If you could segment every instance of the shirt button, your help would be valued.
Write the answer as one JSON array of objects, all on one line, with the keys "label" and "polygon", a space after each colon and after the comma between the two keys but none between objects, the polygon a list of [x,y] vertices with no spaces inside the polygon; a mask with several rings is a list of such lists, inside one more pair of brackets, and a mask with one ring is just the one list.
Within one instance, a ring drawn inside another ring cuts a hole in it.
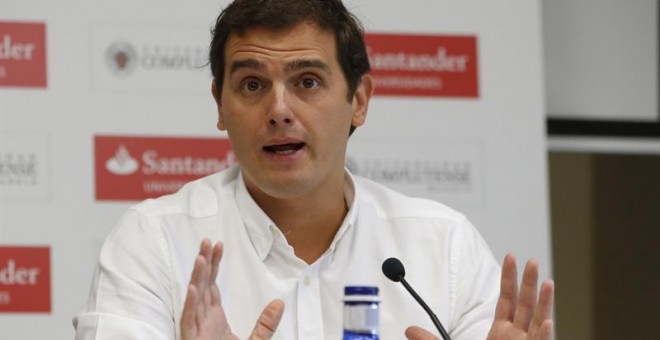
[{"label": "shirt button", "polygon": [[307,276],[305,276],[303,280],[304,285],[307,286],[310,284],[310,278]]}]

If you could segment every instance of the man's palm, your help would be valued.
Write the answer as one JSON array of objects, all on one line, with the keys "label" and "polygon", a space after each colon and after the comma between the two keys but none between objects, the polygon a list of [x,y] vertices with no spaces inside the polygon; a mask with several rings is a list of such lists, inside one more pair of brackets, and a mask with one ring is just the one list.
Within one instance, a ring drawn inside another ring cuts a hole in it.
[{"label": "man's palm", "polygon": [[505,257],[502,271],[500,296],[496,307],[495,318],[488,336],[487,340],[552,340],[552,322],[551,315],[554,286],[552,281],[547,281],[542,284],[540,291],[540,296],[537,302],[538,263],[534,260],[527,261],[520,289],[518,291],[516,262],[514,256],[510,254]]},{"label": "man's palm", "polygon": [[[239,339],[232,332],[221,304],[221,297],[218,287],[215,282],[218,274],[223,248],[220,242],[211,247],[211,242],[206,238],[201,244],[199,254],[195,260],[194,267],[185,302],[181,320],[181,326],[182,340],[232,340]],[[249,339],[255,340],[270,339],[273,335],[281,319],[285,304],[280,300],[274,300],[265,308],[258,319]]]}]

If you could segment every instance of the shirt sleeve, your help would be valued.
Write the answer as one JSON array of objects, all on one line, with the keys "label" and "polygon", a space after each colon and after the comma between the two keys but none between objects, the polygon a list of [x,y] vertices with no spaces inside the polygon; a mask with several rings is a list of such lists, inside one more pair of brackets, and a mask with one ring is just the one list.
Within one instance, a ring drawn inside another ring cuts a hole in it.
[{"label": "shirt sleeve", "polygon": [[453,320],[452,328],[450,333],[453,340],[463,340],[486,339],[494,318],[496,304],[499,297],[500,267],[483,238],[469,221],[465,220],[462,230],[464,231],[456,251],[456,275],[454,280],[456,296]]},{"label": "shirt sleeve", "polygon": [[129,211],[121,219],[106,239],[102,247],[90,290],[89,300],[84,310],[74,318],[73,323],[76,330],[76,340],[134,339],[175,339],[177,324],[173,310],[170,267],[166,253],[166,245],[163,234],[153,224],[149,219],[136,211]]}]

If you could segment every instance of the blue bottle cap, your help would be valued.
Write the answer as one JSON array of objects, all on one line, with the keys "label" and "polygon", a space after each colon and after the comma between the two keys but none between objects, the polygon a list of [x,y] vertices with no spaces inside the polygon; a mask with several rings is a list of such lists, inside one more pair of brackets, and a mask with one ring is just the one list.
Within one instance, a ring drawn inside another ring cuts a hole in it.
[{"label": "blue bottle cap", "polygon": [[377,296],[379,291],[378,287],[374,286],[346,286],[344,292],[345,296],[356,295],[373,295]]}]

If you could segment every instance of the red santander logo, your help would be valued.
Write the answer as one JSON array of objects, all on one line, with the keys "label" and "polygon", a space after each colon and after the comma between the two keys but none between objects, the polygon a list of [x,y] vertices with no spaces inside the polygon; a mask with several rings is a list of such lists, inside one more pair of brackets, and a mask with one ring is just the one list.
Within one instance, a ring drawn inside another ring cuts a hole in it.
[{"label": "red santander logo", "polygon": [[0,312],[51,312],[50,253],[50,247],[16,247],[0,246]]},{"label": "red santander logo", "polygon": [[44,23],[0,22],[0,87],[4,86],[29,87],[47,87],[46,62],[46,27]]},{"label": "red santander logo", "polygon": [[406,35],[398,34],[368,34],[364,35],[371,66],[371,72],[376,84],[375,95],[416,96],[477,98],[479,94],[478,78],[477,39],[473,36]]},{"label": "red santander logo", "polygon": [[237,163],[228,138],[191,138],[169,137],[119,136],[95,136],[95,162],[96,200],[142,200],[176,192],[187,182],[225,169]]}]

